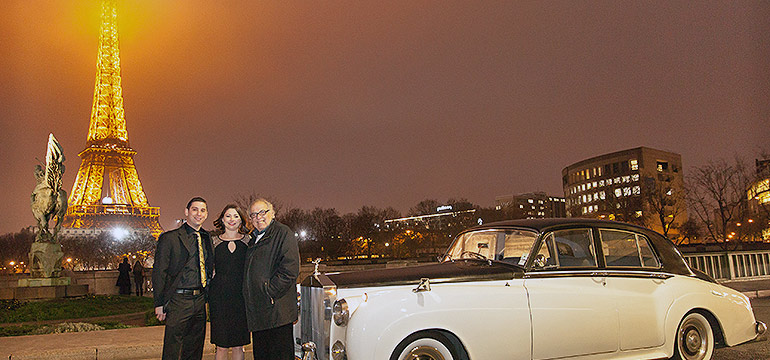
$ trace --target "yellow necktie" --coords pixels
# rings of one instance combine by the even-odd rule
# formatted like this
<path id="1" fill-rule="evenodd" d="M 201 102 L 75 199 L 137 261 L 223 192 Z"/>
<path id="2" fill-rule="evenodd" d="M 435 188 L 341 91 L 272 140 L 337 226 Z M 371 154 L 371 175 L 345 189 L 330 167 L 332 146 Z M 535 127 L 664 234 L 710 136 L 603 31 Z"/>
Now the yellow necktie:
<path id="1" fill-rule="evenodd" d="M 199 255 L 200 274 L 201 278 L 201 283 L 204 288 L 205 288 L 207 283 L 205 267 L 204 252 L 203 248 L 202 239 L 199 232 L 195 232 L 197 239 Z"/>

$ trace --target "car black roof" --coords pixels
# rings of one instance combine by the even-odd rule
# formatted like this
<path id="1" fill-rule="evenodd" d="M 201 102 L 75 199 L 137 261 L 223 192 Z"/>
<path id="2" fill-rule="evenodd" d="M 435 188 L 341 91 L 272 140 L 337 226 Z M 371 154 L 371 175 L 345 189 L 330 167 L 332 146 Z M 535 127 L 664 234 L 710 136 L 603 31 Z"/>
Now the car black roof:
<path id="1" fill-rule="evenodd" d="M 523 219 L 500 221 L 483 224 L 472 228 L 475 230 L 489 228 L 498 228 L 502 226 L 521 227 L 525 227 L 540 231 L 544 229 L 554 227 L 566 225 L 575 226 L 606 226 L 610 225 L 613 227 L 628 227 L 647 232 L 652 232 L 652 230 L 639 226 L 627 223 L 605 220 L 581 218 L 543 218 L 541 219 Z"/>
<path id="2" fill-rule="evenodd" d="M 672 242 L 661 234 L 644 227 L 632 224 L 614 221 L 594 219 L 578 218 L 545 218 L 543 219 L 527 219 L 511 220 L 492 222 L 473 227 L 466 230 L 461 233 L 489 229 L 497 229 L 507 227 L 524 228 L 528 228 L 540 233 L 546 231 L 555 230 L 564 227 L 603 227 L 633 231 L 646 235 L 659 255 L 664 270 L 679 274 L 691 274 L 691 271 L 684 261 L 681 254 Z"/>

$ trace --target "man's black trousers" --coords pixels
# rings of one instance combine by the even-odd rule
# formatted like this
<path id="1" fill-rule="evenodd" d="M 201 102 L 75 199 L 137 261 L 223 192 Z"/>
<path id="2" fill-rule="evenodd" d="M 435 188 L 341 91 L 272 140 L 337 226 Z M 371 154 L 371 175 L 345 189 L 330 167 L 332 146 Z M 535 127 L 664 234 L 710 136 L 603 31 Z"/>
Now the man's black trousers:
<path id="1" fill-rule="evenodd" d="M 206 324 L 205 298 L 204 294 L 194 295 L 174 293 L 166 309 L 166 323 L 163 347 L 163 360 L 201 360 L 203 352 Z"/>
<path id="2" fill-rule="evenodd" d="M 279 327 L 260 331 L 252 332 L 253 356 L 254 360 L 294 360 L 293 324 L 290 323 Z"/>

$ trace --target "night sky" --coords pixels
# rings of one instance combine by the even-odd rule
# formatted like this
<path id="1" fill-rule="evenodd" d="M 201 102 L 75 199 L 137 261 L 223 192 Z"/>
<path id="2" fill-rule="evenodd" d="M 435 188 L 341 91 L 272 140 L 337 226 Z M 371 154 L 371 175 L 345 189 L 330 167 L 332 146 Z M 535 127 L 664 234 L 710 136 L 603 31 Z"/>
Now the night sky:
<path id="1" fill-rule="evenodd" d="M 404 212 L 424 198 L 464 197 L 481 206 L 492 206 L 496 195 L 537 191 L 563 196 L 560 172 L 565 166 L 596 155 L 642 146 L 681 153 L 685 169 L 738 155 L 750 160 L 770 149 L 770 2 L 748 1 L 274 1 L 128 0 L 119 2 L 124 105 L 130 144 L 135 150 L 138 173 L 151 205 L 161 207 L 161 225 L 169 230 L 191 196 L 207 197 L 212 214 L 205 226 L 237 194 L 258 193 L 299 208 L 331 207 L 351 213 L 364 205 L 391 206 Z M 15 231 L 35 223 L 28 206 L 37 158 L 44 159 L 48 132 L 54 132 L 67 156 L 64 188 L 70 193 L 81 160 L 77 155 L 85 146 L 93 97 L 100 6 L 98 1 L 4 0 L 0 16 L 0 233 Z"/>

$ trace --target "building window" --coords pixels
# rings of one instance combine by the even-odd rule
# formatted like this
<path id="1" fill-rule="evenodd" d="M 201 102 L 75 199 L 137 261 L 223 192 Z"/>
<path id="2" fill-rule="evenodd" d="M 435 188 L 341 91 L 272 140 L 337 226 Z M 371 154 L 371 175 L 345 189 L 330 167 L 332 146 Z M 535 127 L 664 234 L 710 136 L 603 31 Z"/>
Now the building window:
<path id="1" fill-rule="evenodd" d="M 604 180 L 602 179 L 603 180 L 599 180 L 598 185 L 601 187 L 603 187 L 605 184 Z"/>
<path id="2" fill-rule="evenodd" d="M 668 171 L 668 163 L 669 162 L 657 160 L 657 171 L 660 172 Z"/>
<path id="3" fill-rule="evenodd" d="M 632 175 L 631 176 L 631 180 L 635 182 L 640 180 L 640 175 L 638 174 L 634 174 Z"/>
<path id="4" fill-rule="evenodd" d="M 640 186 L 634 186 L 632 189 L 634 195 L 640 195 Z"/>
<path id="5" fill-rule="evenodd" d="M 623 176 L 622 179 L 623 183 L 627 183 L 631 181 L 631 177 L 629 176 Z"/>
<path id="6" fill-rule="evenodd" d="M 616 188 L 614 191 L 615 196 L 619 198 L 620 197 L 622 196 L 622 190 L 620 188 Z"/>
<path id="7" fill-rule="evenodd" d="M 636 159 L 631 159 L 630 162 L 630 166 L 632 171 L 634 171 L 638 170 L 638 160 Z"/>

